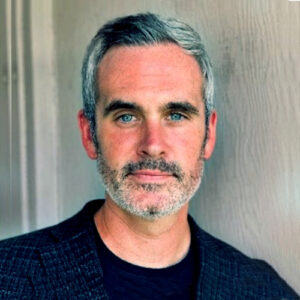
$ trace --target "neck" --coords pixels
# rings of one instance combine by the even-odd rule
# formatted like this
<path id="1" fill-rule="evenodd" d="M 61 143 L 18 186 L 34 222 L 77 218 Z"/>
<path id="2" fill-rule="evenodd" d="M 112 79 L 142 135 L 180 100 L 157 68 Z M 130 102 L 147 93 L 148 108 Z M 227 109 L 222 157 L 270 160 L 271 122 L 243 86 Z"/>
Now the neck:
<path id="1" fill-rule="evenodd" d="M 187 219 L 188 205 L 183 206 L 176 214 L 164 217 L 154 220 L 148 220 L 135 216 L 126 212 L 120 208 L 108 197 L 99 211 L 94 216 L 95 222 L 98 232 L 106 246 L 116 255 L 120 258 L 135 265 L 152 268 L 163 268 L 174 264 L 178 262 L 187 254 L 190 244 L 190 231 Z"/>

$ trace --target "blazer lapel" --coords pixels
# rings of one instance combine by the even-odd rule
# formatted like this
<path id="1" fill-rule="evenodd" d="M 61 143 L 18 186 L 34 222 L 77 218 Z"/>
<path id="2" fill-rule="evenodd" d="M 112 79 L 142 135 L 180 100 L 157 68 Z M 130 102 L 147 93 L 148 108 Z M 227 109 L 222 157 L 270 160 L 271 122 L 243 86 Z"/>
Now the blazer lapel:
<path id="1" fill-rule="evenodd" d="M 49 289 L 37 291 L 39 299 L 49 299 L 49 295 L 45 295 L 45 293 L 53 292 L 58 299 L 71 299 L 73 297 L 77 299 L 109 299 L 104 289 L 103 282 L 103 274 L 97 253 L 94 235 L 95 235 L 92 222 L 92 216 L 84 215 L 84 210 L 76 216 L 68 220 L 58 227 L 54 227 L 52 234 L 57 240 L 57 242 L 42 248 L 40 252 L 42 262 L 45 268 L 47 283 L 44 283 Z"/>

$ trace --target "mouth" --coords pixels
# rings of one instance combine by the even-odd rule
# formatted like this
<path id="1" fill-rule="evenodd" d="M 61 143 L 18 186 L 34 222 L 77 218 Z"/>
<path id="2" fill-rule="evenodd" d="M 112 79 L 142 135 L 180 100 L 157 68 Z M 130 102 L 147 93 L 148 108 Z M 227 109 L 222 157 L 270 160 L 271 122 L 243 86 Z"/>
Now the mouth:
<path id="1" fill-rule="evenodd" d="M 136 180 L 142 182 L 157 182 L 157 183 L 166 181 L 173 177 L 174 177 L 174 175 L 166 172 L 162 172 L 158 170 L 139 170 L 128 174 L 128 176 L 132 177 Z"/>

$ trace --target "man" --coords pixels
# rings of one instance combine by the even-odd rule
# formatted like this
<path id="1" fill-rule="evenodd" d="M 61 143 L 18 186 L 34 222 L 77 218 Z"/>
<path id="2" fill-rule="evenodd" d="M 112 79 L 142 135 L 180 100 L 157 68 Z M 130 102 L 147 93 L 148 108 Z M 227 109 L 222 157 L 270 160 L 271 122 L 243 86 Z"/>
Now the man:
<path id="1" fill-rule="evenodd" d="M 231 247 L 202 231 L 188 215 L 188 203 L 200 184 L 204 167 L 204 161 L 210 158 L 214 148 L 216 137 L 217 114 L 213 107 L 213 82 L 210 62 L 198 34 L 188 26 L 176 20 L 162 18 L 152 14 L 142 14 L 114 20 L 100 29 L 89 46 L 85 57 L 82 71 L 84 108 L 77 114 L 84 148 L 91 159 L 97 160 L 97 165 L 106 189 L 106 201 L 92 201 L 74 217 L 56 226 L 2 242 L 0 246 L 0 294 L 3 299 L 33 298 L 38 299 L 267 299 L 299 299 L 287 284 L 264 262 L 250 259 Z"/>

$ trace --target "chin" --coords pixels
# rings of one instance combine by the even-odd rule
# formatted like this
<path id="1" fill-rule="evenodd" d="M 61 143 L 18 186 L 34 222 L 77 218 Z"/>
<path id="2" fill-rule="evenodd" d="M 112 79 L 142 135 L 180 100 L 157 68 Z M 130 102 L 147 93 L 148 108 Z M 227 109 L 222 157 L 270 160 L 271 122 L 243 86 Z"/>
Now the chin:
<path id="1" fill-rule="evenodd" d="M 112 200 L 122 209 L 128 213 L 142 218 L 148 220 L 155 220 L 167 216 L 174 214 L 180 210 L 189 200 L 182 197 L 176 197 L 160 193 L 152 192 L 134 192 L 128 197 L 111 197 Z M 115 195 L 109 195 L 112 196 L 117 196 Z"/>

